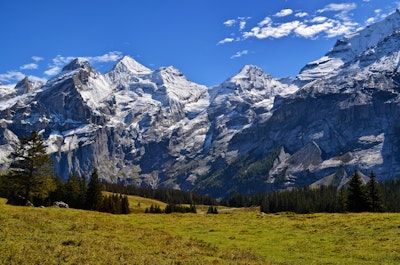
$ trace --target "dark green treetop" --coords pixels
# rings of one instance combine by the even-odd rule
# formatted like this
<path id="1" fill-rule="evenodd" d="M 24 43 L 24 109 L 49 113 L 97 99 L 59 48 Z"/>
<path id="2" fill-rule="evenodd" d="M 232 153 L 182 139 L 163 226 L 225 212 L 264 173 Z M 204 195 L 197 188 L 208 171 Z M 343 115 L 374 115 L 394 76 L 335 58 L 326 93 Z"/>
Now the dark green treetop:
<path id="1" fill-rule="evenodd" d="M 30 199 L 31 197 L 46 198 L 56 187 L 54 177 L 54 171 L 53 164 L 49 156 L 46 152 L 42 136 L 34 130 L 28 137 L 21 139 L 19 144 L 14 152 L 11 153 L 10 157 L 12 161 L 9 168 L 7 179 L 9 190 L 9 196 L 22 196 L 26 199 Z"/>

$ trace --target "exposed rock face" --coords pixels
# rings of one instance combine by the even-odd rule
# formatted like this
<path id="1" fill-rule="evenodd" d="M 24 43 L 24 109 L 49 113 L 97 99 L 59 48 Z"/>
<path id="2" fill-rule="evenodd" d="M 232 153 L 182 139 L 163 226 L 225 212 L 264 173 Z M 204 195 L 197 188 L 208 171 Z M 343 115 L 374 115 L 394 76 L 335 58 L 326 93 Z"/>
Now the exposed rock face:
<path id="1" fill-rule="evenodd" d="M 175 67 L 164 67 L 153 71 L 129 57 L 122 58 L 111 70 L 104 74 L 97 72 L 88 62 L 77 59 L 65 66 L 61 73 L 42 86 L 32 86 L 28 79 L 24 79 L 14 88 L 3 86 L 0 92 L 0 154 L 0 164 L 7 167 L 7 156 L 17 144 L 19 138 L 34 129 L 42 132 L 56 166 L 56 172 L 66 179 L 71 172 L 88 175 L 95 166 L 101 175 L 111 181 L 121 181 L 154 187 L 163 186 L 185 189 L 195 189 L 201 179 L 203 184 L 212 173 L 244 155 L 256 154 L 263 158 L 279 150 L 264 182 L 267 189 L 313 184 L 334 183 L 341 185 L 356 168 L 367 174 L 373 169 L 380 179 L 396 177 L 400 171 L 399 151 L 400 113 L 400 74 L 398 69 L 400 54 L 400 14 L 396 12 L 383 21 L 338 41 L 334 48 L 322 58 L 305 66 L 295 81 L 275 79 L 255 66 L 246 66 L 235 76 L 228 79 L 220 85 L 210 88 L 191 82 Z M 221 188 L 215 196 L 223 196 L 225 191 Z M 207 193 L 207 185 L 198 190 Z"/>

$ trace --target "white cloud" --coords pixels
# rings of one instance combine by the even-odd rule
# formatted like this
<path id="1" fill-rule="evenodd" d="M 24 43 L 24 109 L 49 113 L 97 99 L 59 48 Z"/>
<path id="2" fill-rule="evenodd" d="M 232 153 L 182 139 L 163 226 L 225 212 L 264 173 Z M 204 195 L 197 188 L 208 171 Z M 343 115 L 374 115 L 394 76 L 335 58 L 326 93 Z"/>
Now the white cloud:
<path id="1" fill-rule="evenodd" d="M 236 53 L 232 56 L 229 58 L 233 59 L 243 57 L 241 56 L 246 55 L 248 54 L 248 50 L 242 50 L 244 51 L 240 51 Z"/>
<path id="2" fill-rule="evenodd" d="M 327 20 L 329 19 L 326 17 L 321 16 L 317 16 L 310 20 L 311 23 L 321 23 L 326 21 Z"/>
<path id="3" fill-rule="evenodd" d="M 312 38 L 321 33 L 321 32 L 325 32 L 329 30 L 334 26 L 332 22 L 324 22 L 326 23 L 310 25 L 302 24 L 294 30 L 297 35 L 306 38 Z"/>
<path id="4" fill-rule="evenodd" d="M 272 23 L 272 19 L 269 17 L 265 17 L 262 21 L 258 23 L 259 28 L 260 27 L 264 27 L 262 26 L 268 25 Z"/>
<path id="5" fill-rule="evenodd" d="M 56 75 L 60 71 L 62 66 L 70 62 L 71 61 L 77 57 L 71 57 L 73 56 L 66 57 L 59 55 L 56 56 L 56 57 L 52 59 L 52 63 L 50 64 L 49 65 L 49 69 L 44 72 L 45 75 L 49 76 Z"/>
<path id="6" fill-rule="evenodd" d="M 266 17 L 249 31 L 243 32 L 242 39 L 246 39 L 252 37 L 260 39 L 273 38 L 281 38 L 293 34 L 298 37 L 307 38 L 316 38 L 322 36 L 327 38 L 331 38 L 350 33 L 357 29 L 358 24 L 349 20 L 342 20 L 339 18 L 330 18 L 323 16 L 316 16 L 311 19 L 302 21 L 296 20 L 284 23 L 275 23 L 270 17 Z M 344 10 L 346 6 L 336 6 L 328 5 L 327 8 L 338 10 Z"/>
<path id="7" fill-rule="evenodd" d="M 23 73 L 18 71 L 8 71 L 8 72 L 4 74 L 0 74 L 0 80 L 1 82 L 10 83 L 16 83 L 20 81 L 26 77 L 27 76 Z M 48 80 L 47 79 L 31 75 L 29 75 L 28 78 L 31 81 L 36 82 L 40 82 L 44 83 Z"/>
<path id="8" fill-rule="evenodd" d="M 280 17 L 284 17 L 292 14 L 293 12 L 293 10 L 291 9 L 282 9 L 282 10 L 278 12 L 273 16 Z"/>
<path id="9" fill-rule="evenodd" d="M 117 61 L 123 57 L 122 53 L 118 51 L 114 51 L 103 55 L 92 57 L 83 57 L 85 60 L 85 58 L 92 63 L 100 63 L 113 62 Z"/>
<path id="10" fill-rule="evenodd" d="M 25 70 L 38 69 L 38 64 L 32 63 L 28 64 L 26 64 L 20 67 L 21 70 Z"/>
<path id="11" fill-rule="evenodd" d="M 33 61 L 38 62 L 44 60 L 44 58 L 43 57 L 35 56 L 30 57 L 33 59 L 31 60 L 35 60 Z"/>
<path id="12" fill-rule="evenodd" d="M 347 34 L 354 32 L 356 28 L 358 25 L 358 23 L 350 22 L 346 22 L 342 23 L 338 21 L 335 21 L 334 26 L 328 30 L 327 29 L 326 36 L 329 38 L 331 38 Z"/>
<path id="13" fill-rule="evenodd" d="M 236 22 L 236 20 L 232 19 L 225 21 L 223 24 L 229 27 L 233 26 Z"/>
<path id="14" fill-rule="evenodd" d="M 234 41 L 234 38 L 226 38 L 222 40 L 217 43 L 217 45 L 219 45 L 232 42 Z"/>
<path id="15" fill-rule="evenodd" d="M 0 81 L 2 82 L 6 82 L 6 83 L 18 81 L 22 80 L 25 76 L 22 72 L 14 71 L 8 71 L 7 73 L 1 74 L 0 75 Z"/>
<path id="16" fill-rule="evenodd" d="M 302 23 L 298 22 L 300 21 L 294 21 L 290 22 L 284 23 L 274 26 L 271 22 L 267 24 L 262 23 L 263 27 L 256 27 L 252 28 L 251 32 L 245 32 L 243 35 L 244 38 L 255 37 L 259 39 L 263 39 L 271 37 L 272 38 L 279 38 L 287 36 Z"/>
<path id="17" fill-rule="evenodd" d="M 376 18 L 375 17 L 371 17 L 366 20 L 366 24 L 371 24 L 375 22 L 376 20 Z"/>
<path id="18" fill-rule="evenodd" d="M 333 3 L 329 4 L 322 9 L 320 9 L 316 12 L 321 13 L 331 11 L 343 11 L 347 12 L 356 8 L 358 6 L 354 3 L 348 3 L 338 4 Z"/>
<path id="19" fill-rule="evenodd" d="M 117 51 L 113 51 L 103 55 L 98 56 L 86 57 L 80 57 L 68 56 L 66 57 L 59 55 L 52 59 L 52 63 L 49 65 L 49 69 L 44 72 L 46 75 L 51 76 L 56 74 L 61 70 L 63 66 L 76 58 L 89 61 L 91 63 L 101 63 L 114 62 L 118 60 L 123 56 L 121 52 Z"/>
<path id="20" fill-rule="evenodd" d="M 299 12 L 294 15 L 297 17 L 302 18 L 308 16 L 308 13 L 306 12 Z"/>
<path id="21" fill-rule="evenodd" d="M 265 39 L 272 38 L 276 39 L 291 36 L 301 38 L 314 39 L 322 37 L 328 38 L 332 38 L 351 33 L 359 28 L 360 24 L 356 23 L 351 12 L 358 7 L 354 1 L 346 3 L 331 3 L 326 5 L 321 9 L 316 10 L 314 14 L 310 14 L 301 10 L 295 11 L 291 9 L 283 9 L 272 16 L 267 16 L 249 30 L 243 30 L 245 26 L 249 26 L 245 23 L 239 26 L 240 37 L 235 39 L 232 37 L 226 38 L 217 43 L 220 44 L 236 41 L 243 41 L 249 38 Z M 234 20 L 229 20 L 224 23 L 229 26 L 236 23 L 245 22 L 249 22 L 245 19 L 240 17 Z M 289 16 L 294 13 L 294 19 L 281 23 L 276 18 Z M 378 8 L 375 12 L 377 18 L 370 18 L 367 22 L 377 21 L 382 11 Z M 333 13 L 322 14 L 326 12 L 331 12 Z M 235 54 L 232 58 L 237 58 Z"/>
<path id="22" fill-rule="evenodd" d="M 348 13 L 352 10 L 357 8 L 357 5 L 354 3 L 348 3 L 338 4 L 332 3 L 317 11 L 318 13 L 322 13 L 331 11 L 336 12 L 340 12 L 334 16 L 336 17 L 343 21 L 350 21 L 352 20 L 348 17 Z"/>
<path id="23" fill-rule="evenodd" d="M 40 82 L 44 83 L 48 80 L 45 78 L 38 77 L 36 76 L 31 75 L 27 77 L 29 78 L 28 79 L 34 82 Z"/>
<path id="24" fill-rule="evenodd" d="M 61 69 L 61 67 L 57 66 L 50 66 L 50 68 L 44 72 L 45 75 L 50 76 L 56 75 Z"/>
<path id="25" fill-rule="evenodd" d="M 247 23 L 247 20 L 251 19 L 251 17 L 239 17 L 236 19 L 231 19 L 224 22 L 223 24 L 228 27 L 231 27 L 238 23 L 239 25 L 239 31 L 245 30 L 244 29 Z"/>
<path id="26" fill-rule="evenodd" d="M 245 28 L 246 24 L 246 21 L 240 21 L 239 26 L 239 30 L 241 31 Z"/>

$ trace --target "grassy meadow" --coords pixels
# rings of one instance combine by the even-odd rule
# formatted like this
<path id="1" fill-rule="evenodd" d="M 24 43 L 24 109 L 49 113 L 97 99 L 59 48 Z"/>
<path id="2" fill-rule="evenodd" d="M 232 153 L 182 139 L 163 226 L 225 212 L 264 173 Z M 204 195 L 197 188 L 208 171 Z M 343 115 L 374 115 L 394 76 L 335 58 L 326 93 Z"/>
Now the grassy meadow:
<path id="1" fill-rule="evenodd" d="M 273 214 L 260 214 L 256 208 L 239 209 L 219 208 L 219 214 L 215 215 L 204 214 L 208 207 L 197 207 L 198 214 L 144 214 L 144 210 L 152 204 L 157 204 L 164 208 L 165 204 L 143 198 L 131 196 L 129 197 L 132 214 L 126 215 L 116 215 L 72 209 L 18 207 L 5 205 L 6 199 L 0 199 L 0 264 L 400 264 L 400 214 L 390 213 L 332 214 L 315 214 L 301 215 L 289 213 Z"/>

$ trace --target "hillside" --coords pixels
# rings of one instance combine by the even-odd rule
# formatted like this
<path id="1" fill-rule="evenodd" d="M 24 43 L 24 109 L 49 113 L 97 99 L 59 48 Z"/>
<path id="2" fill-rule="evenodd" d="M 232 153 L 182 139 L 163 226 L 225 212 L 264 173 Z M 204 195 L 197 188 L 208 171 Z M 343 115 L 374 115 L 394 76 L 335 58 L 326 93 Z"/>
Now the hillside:
<path id="1" fill-rule="evenodd" d="M 18 207 L 5 205 L 5 200 L 0 198 L 0 264 L 7 264 L 152 264 L 318 264 L 397 264 L 400 257 L 397 237 L 400 214 L 320 214 L 304 215 L 286 214 L 262 215 L 253 209 L 229 211 L 217 215 L 195 214 L 145 214 L 115 215 L 71 209 Z"/>

